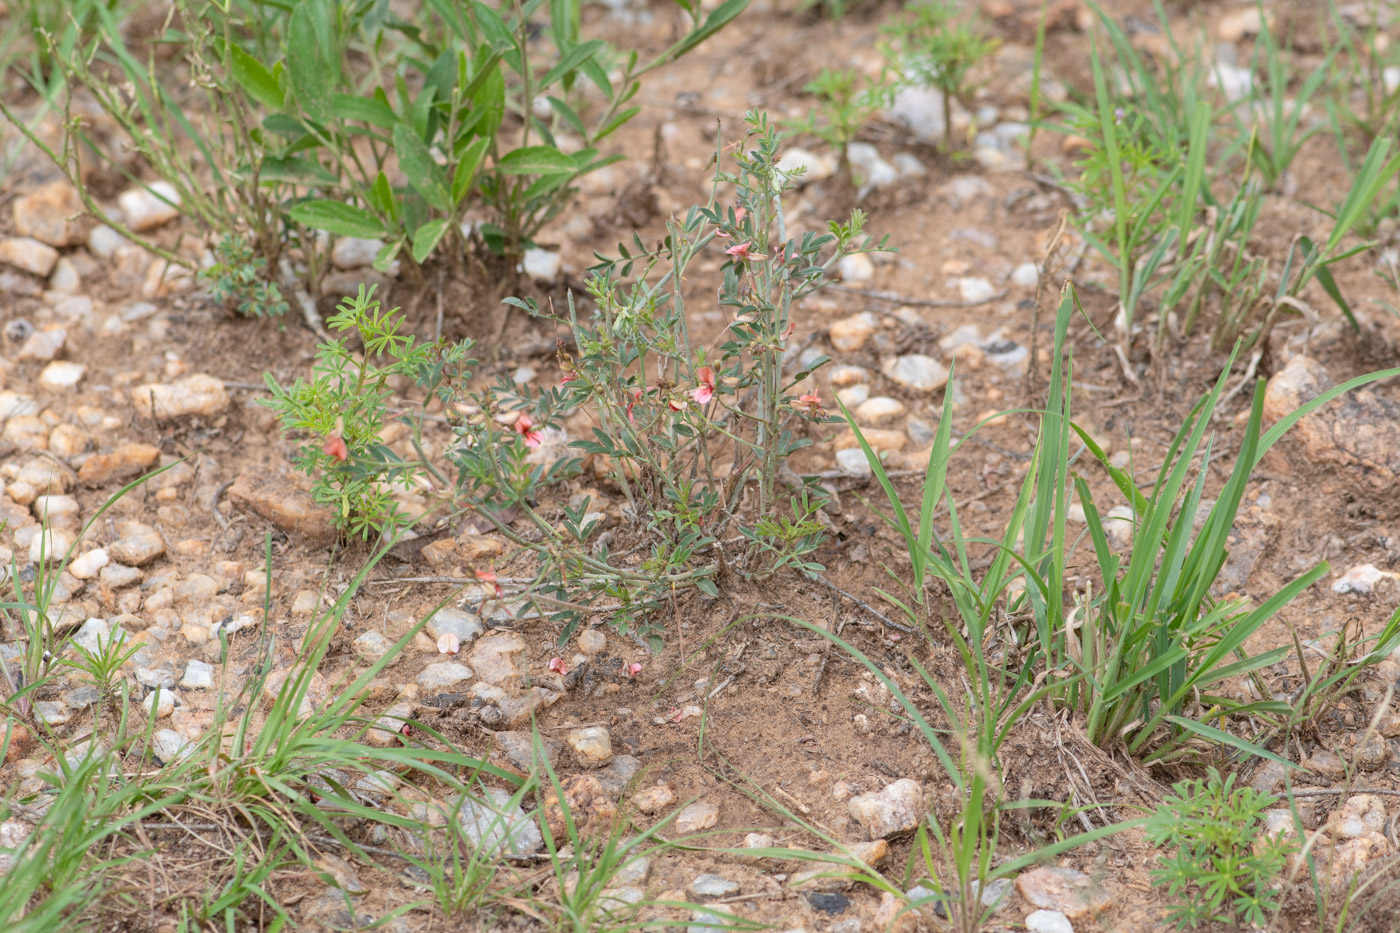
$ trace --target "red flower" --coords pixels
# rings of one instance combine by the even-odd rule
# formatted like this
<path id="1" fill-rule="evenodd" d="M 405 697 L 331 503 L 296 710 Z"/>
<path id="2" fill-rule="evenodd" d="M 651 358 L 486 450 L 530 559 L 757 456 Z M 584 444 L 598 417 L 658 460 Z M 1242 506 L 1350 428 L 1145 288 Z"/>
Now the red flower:
<path id="1" fill-rule="evenodd" d="M 796 327 L 795 322 L 790 321 L 783 331 L 780 336 L 780 341 L 785 341 L 791 337 L 792 337 L 795 332 Z"/>
<path id="2" fill-rule="evenodd" d="M 705 405 L 713 398 L 715 390 L 715 372 L 710 366 L 703 366 L 696 372 L 700 384 L 691 392 L 691 396 L 699 405 Z"/>
<path id="3" fill-rule="evenodd" d="M 733 246 L 726 250 L 726 254 L 732 256 L 739 261 L 763 261 L 765 257 L 761 255 L 756 255 L 751 252 L 752 242 L 746 242 Z"/>
<path id="4" fill-rule="evenodd" d="M 629 678 L 634 678 L 642 670 L 643 666 L 640 662 L 633 662 L 627 666 L 626 671 Z"/>
<path id="5" fill-rule="evenodd" d="M 548 669 L 561 675 L 566 674 L 568 669 L 565 663 L 561 657 L 553 657 L 548 664 Z"/>
<path id="6" fill-rule="evenodd" d="M 348 448 L 339 430 L 328 435 L 322 447 L 322 452 L 340 462 L 345 462 L 348 458 Z"/>
<path id="7" fill-rule="evenodd" d="M 634 407 L 637 402 L 641 400 L 642 392 L 640 388 L 633 388 L 630 392 L 631 398 L 628 402 L 626 408 L 626 413 L 630 423 L 635 424 L 635 418 L 633 412 Z"/>
<path id="8" fill-rule="evenodd" d="M 678 396 L 672 395 L 668 400 L 669 407 L 674 411 L 681 411 L 686 407 L 687 403 L 686 399 L 682 396 Z"/>
<path id="9" fill-rule="evenodd" d="M 502 596 L 503 591 L 497 580 L 497 576 L 494 571 L 477 569 L 474 573 L 475 577 L 479 580 L 493 584 L 496 597 Z"/>
<path id="10" fill-rule="evenodd" d="M 533 419 L 527 414 L 521 413 L 514 425 L 514 430 L 523 437 L 527 447 L 534 448 L 539 446 L 541 442 L 541 435 L 539 431 L 533 430 Z"/>
<path id="11" fill-rule="evenodd" d="M 741 206 L 735 209 L 735 216 L 736 224 L 742 224 L 743 221 L 747 213 L 746 208 Z"/>
<path id="12" fill-rule="evenodd" d="M 577 379 L 577 371 L 569 369 L 562 373 L 560 381 L 561 386 L 569 384 Z"/>
<path id="13" fill-rule="evenodd" d="M 820 396 L 813 394 L 806 394 L 799 397 L 799 402 L 810 407 L 820 407 L 822 403 Z"/>

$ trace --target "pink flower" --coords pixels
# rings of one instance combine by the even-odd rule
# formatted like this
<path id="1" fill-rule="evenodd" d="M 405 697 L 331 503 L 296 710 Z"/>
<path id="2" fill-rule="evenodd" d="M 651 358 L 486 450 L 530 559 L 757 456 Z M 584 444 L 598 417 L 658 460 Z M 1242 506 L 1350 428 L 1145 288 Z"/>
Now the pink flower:
<path id="1" fill-rule="evenodd" d="M 642 664 L 638 662 L 632 662 L 626 666 L 626 670 L 628 678 L 635 678 L 638 673 L 640 673 L 643 668 Z"/>
<path id="2" fill-rule="evenodd" d="M 567 666 L 561 657 L 553 657 L 548 664 L 548 669 L 553 672 L 563 675 L 567 673 Z"/>
<path id="3" fill-rule="evenodd" d="M 631 398 L 628 402 L 626 408 L 626 413 L 630 423 L 635 424 L 635 417 L 633 411 L 635 404 L 641 400 L 642 392 L 640 388 L 633 388 L 630 392 Z"/>
<path id="4" fill-rule="evenodd" d="M 563 371 L 560 381 L 561 386 L 569 384 L 577 379 L 577 371 L 571 369 Z"/>
<path id="5" fill-rule="evenodd" d="M 799 402 L 810 407 L 820 407 L 822 403 L 820 396 L 813 394 L 806 394 L 799 397 Z"/>
<path id="6" fill-rule="evenodd" d="M 796 327 L 795 322 L 790 321 L 783 331 L 780 336 L 780 341 L 785 341 L 792 337 L 795 332 Z"/>
<path id="7" fill-rule="evenodd" d="M 670 408 L 674 411 L 682 411 L 688 404 L 686 400 L 683 396 L 678 396 L 672 395 L 667 401 Z"/>
<path id="8" fill-rule="evenodd" d="M 741 224 L 746 216 L 747 212 L 745 207 L 739 206 L 735 211 L 736 224 Z"/>
<path id="9" fill-rule="evenodd" d="M 541 435 L 539 431 L 533 430 L 533 419 L 527 414 L 521 413 L 514 425 L 514 430 L 523 437 L 527 447 L 534 448 L 539 446 L 541 442 Z"/>
<path id="10" fill-rule="evenodd" d="M 696 372 L 700 384 L 691 392 L 691 396 L 699 405 L 705 405 L 713 398 L 715 390 L 715 374 L 713 368 L 708 366 L 703 366 Z"/>
<path id="11" fill-rule="evenodd" d="M 340 462 L 345 462 L 348 458 L 348 448 L 340 432 L 336 431 L 328 435 L 322 447 L 322 452 Z"/>
<path id="12" fill-rule="evenodd" d="M 755 255 L 751 252 L 752 242 L 745 242 L 726 249 L 726 253 L 739 261 L 750 261 L 748 260 L 762 261 L 764 257 Z"/>
<path id="13" fill-rule="evenodd" d="M 458 653 L 460 649 L 460 640 L 458 636 L 450 632 L 445 632 L 439 638 L 437 644 L 440 653 L 450 655 L 454 655 Z"/>
<path id="14" fill-rule="evenodd" d="M 502 594 L 502 589 L 497 581 L 497 576 L 494 571 L 486 570 L 476 570 L 474 573 L 475 577 L 479 580 L 493 584 L 495 591 L 495 595 L 499 598 Z"/>

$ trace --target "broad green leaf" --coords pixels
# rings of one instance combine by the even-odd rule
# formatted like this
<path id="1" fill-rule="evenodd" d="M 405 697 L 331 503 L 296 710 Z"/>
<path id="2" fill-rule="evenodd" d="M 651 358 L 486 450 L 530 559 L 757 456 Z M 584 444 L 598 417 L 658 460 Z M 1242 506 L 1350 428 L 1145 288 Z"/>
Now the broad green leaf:
<path id="1" fill-rule="evenodd" d="M 495 168 L 502 174 L 512 175 L 549 174 L 572 173 L 578 169 L 572 158 L 555 148 L 546 146 L 533 146 L 514 150 L 499 159 Z"/>
<path id="2" fill-rule="evenodd" d="M 397 121 L 396 117 L 391 108 L 386 103 L 372 97 L 364 97 L 348 94 L 338 93 L 333 96 L 332 105 L 332 113 L 336 119 L 362 122 L 385 129 L 391 129 Z"/>
<path id="3" fill-rule="evenodd" d="M 422 140 L 404 124 L 397 124 L 393 130 L 394 143 L 400 165 L 410 185 L 430 206 L 438 210 L 447 211 L 452 207 L 443 167 L 438 164 Z"/>
<path id="4" fill-rule="evenodd" d="M 321 44 L 318 39 L 309 8 L 311 4 L 303 3 L 298 5 L 291 17 L 288 36 L 288 67 L 293 92 L 302 111 L 313 120 L 320 123 L 328 123 L 332 116 L 331 73 Z"/>
<path id="5" fill-rule="evenodd" d="M 287 213 L 295 221 L 314 229 L 325 230 L 335 235 L 365 238 L 374 238 L 384 236 L 384 224 L 370 212 L 341 202 L 326 200 L 316 200 L 296 204 Z"/>
<path id="6" fill-rule="evenodd" d="M 263 161 L 259 173 L 259 183 L 277 182 L 312 186 L 331 186 L 338 182 L 337 176 L 319 163 L 310 159 L 290 157 L 286 158 L 268 158 Z"/>
<path id="7" fill-rule="evenodd" d="M 487 137 L 477 137 L 459 157 L 452 182 L 451 198 L 454 205 L 460 205 L 469 192 L 484 158 L 487 146 L 490 141 Z"/>
<path id="8" fill-rule="evenodd" d="M 431 221 L 418 228 L 413 235 L 412 255 L 415 262 L 421 264 L 433 251 L 447 230 L 450 223 L 450 218 L 443 218 L 438 220 Z"/>
<path id="9" fill-rule="evenodd" d="M 238 46 L 230 44 L 229 49 L 231 70 L 234 79 L 250 97 L 272 110 L 282 110 L 285 105 L 285 97 L 275 76 L 258 60 Z"/>

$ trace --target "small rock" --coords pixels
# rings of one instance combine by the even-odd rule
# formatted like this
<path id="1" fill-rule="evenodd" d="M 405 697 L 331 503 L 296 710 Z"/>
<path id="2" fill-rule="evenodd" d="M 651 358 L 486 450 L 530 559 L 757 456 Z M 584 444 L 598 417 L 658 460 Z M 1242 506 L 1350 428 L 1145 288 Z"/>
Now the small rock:
<path id="1" fill-rule="evenodd" d="M 876 424 L 905 414 L 906 410 L 905 405 L 896 399 L 885 396 L 879 396 L 868 400 L 858 406 L 854 412 L 857 421 L 862 424 Z"/>
<path id="2" fill-rule="evenodd" d="M 873 475 L 873 470 L 863 450 L 856 448 L 848 448 L 836 451 L 835 456 L 837 467 L 840 471 L 848 475 L 858 477 L 865 477 Z"/>
<path id="3" fill-rule="evenodd" d="M 307 492 L 279 478 L 257 478 L 245 473 L 228 489 L 226 496 L 236 506 L 253 512 L 297 538 L 302 544 L 313 547 L 325 547 L 334 542 L 337 533 L 331 522 L 331 513 L 316 503 Z"/>
<path id="4" fill-rule="evenodd" d="M 1358 794 L 1349 798 L 1336 810 L 1329 817 L 1326 828 L 1335 840 L 1360 838 L 1370 833 L 1380 833 L 1384 831 L 1387 821 L 1387 814 L 1385 804 L 1379 796 L 1370 794 Z"/>
<path id="5" fill-rule="evenodd" d="M 1372 564 L 1363 564 L 1351 568 L 1338 580 L 1332 586 L 1333 592 L 1339 594 L 1355 593 L 1361 595 L 1368 595 L 1384 580 L 1394 578 L 1396 574 L 1381 571 Z"/>
<path id="6" fill-rule="evenodd" d="M 113 483 L 123 483 L 138 476 L 159 459 L 160 449 L 152 445 L 136 443 L 123 443 L 111 451 L 95 453 L 85 459 L 78 471 L 78 480 L 88 487 L 98 487 Z"/>
<path id="7" fill-rule="evenodd" d="M 461 806 L 458 816 L 465 839 L 474 847 L 493 857 L 501 854 L 533 855 L 543 847 L 543 837 L 538 827 L 524 814 L 519 805 L 511 802 L 511 793 L 499 788 L 488 788 L 481 799 L 465 795 L 461 799 Z"/>
<path id="8" fill-rule="evenodd" d="M 179 685 L 188 689 L 212 689 L 214 685 L 214 671 L 211 665 L 205 662 L 197 660 L 189 660 L 183 677 Z"/>
<path id="9" fill-rule="evenodd" d="M 34 516 L 43 525 L 53 527 L 72 527 L 76 525 L 80 516 L 80 508 L 78 503 L 73 497 L 66 495 L 42 495 L 35 498 L 31 507 Z"/>
<path id="10" fill-rule="evenodd" d="M 349 270 L 372 265 L 385 244 L 382 240 L 351 237 L 342 237 L 336 240 L 331 253 L 331 261 L 338 269 Z"/>
<path id="11" fill-rule="evenodd" d="M 785 151 L 776 164 L 777 169 L 787 174 L 791 174 L 806 169 L 797 181 L 802 185 L 823 182 L 834 175 L 837 167 L 835 156 L 827 154 L 817 154 L 801 148 L 790 148 Z"/>
<path id="12" fill-rule="evenodd" d="M 141 581 L 143 576 L 142 572 L 137 568 L 116 564 L 110 564 L 101 569 L 99 577 L 102 584 L 111 589 L 115 590 L 130 586 Z"/>
<path id="13" fill-rule="evenodd" d="M 356 637 L 352 643 L 352 647 L 356 655 L 371 665 L 375 664 L 388 654 L 393 647 L 393 643 L 379 631 L 369 630 Z"/>
<path id="14" fill-rule="evenodd" d="M 1334 781 L 1343 779 L 1346 774 L 1346 767 L 1343 761 L 1334 753 L 1324 750 L 1319 750 L 1301 763 L 1303 768 L 1320 777 Z"/>
<path id="15" fill-rule="evenodd" d="M 1252 6 L 1225 13 L 1216 23 L 1216 32 L 1222 42 L 1236 44 L 1242 40 L 1259 34 L 1262 26 L 1261 12 L 1258 8 Z"/>
<path id="16" fill-rule="evenodd" d="M 153 751 L 162 762 L 174 762 L 190 752 L 192 741 L 174 729 L 162 729 L 155 732 L 152 738 Z"/>
<path id="17" fill-rule="evenodd" d="M 125 226 L 134 232 L 141 232 L 155 228 L 179 216 L 180 193 L 166 181 L 156 181 L 147 188 L 143 187 L 129 189 L 118 196 L 118 203 Z"/>
<path id="18" fill-rule="evenodd" d="M 306 718 L 328 702 L 330 691 L 329 685 L 324 676 L 318 672 L 314 672 L 305 686 L 305 691 L 295 714 L 296 718 Z M 297 685 L 303 675 L 301 671 L 294 672 L 288 668 L 270 673 L 264 683 L 262 690 L 262 700 L 265 706 L 271 707 L 280 699 L 286 691 L 301 688 Z"/>
<path id="19" fill-rule="evenodd" d="M 848 813 L 865 829 L 868 839 L 883 839 L 895 834 L 914 830 L 927 811 L 923 797 L 923 789 L 917 781 L 905 778 L 890 784 L 877 793 L 865 794 L 851 798 L 848 804 Z"/>
<path id="20" fill-rule="evenodd" d="M 1010 280 L 1016 287 L 1031 288 L 1038 286 L 1040 272 L 1036 262 L 1026 262 L 1017 266 L 1010 275 Z"/>
<path id="21" fill-rule="evenodd" d="M 525 252 L 521 266 L 523 271 L 534 280 L 544 282 L 553 282 L 558 276 L 562 267 L 562 258 L 559 253 L 553 251 L 535 248 L 529 248 Z"/>
<path id="22" fill-rule="evenodd" d="M 157 719 L 161 719 L 170 716 L 174 709 L 174 694 L 168 689 L 153 690 L 143 699 L 143 704 L 148 714 Z"/>
<path id="23" fill-rule="evenodd" d="M 473 669 L 458 662 L 439 662 L 426 666 L 418 676 L 416 681 L 425 691 L 440 691 L 457 685 L 473 677 Z"/>
<path id="24" fill-rule="evenodd" d="M 847 387 L 865 383 L 869 381 L 869 373 L 864 367 L 852 365 L 842 365 L 835 367 L 829 371 L 828 378 L 831 385 L 838 387 Z"/>
<path id="25" fill-rule="evenodd" d="M 0 240 L 0 262 L 42 278 L 48 278 L 59 258 L 59 252 L 52 247 L 36 239 L 25 237 L 18 237 Z"/>
<path id="26" fill-rule="evenodd" d="M 401 702 L 393 705 L 374 721 L 374 725 L 366 732 L 366 741 L 371 745 L 378 747 L 388 747 L 398 744 L 408 721 L 412 720 L 414 709 L 413 703 Z"/>
<path id="27" fill-rule="evenodd" d="M 30 562 L 37 564 L 43 563 L 52 564 L 62 561 L 74 542 L 74 534 L 64 529 L 53 528 L 44 530 L 34 536 L 28 551 Z"/>
<path id="28" fill-rule="evenodd" d="M 69 572 L 79 579 L 87 580 L 97 576 L 99 572 L 109 564 L 110 558 L 107 551 L 101 547 L 80 555 L 71 562 L 68 567 Z"/>
<path id="29" fill-rule="evenodd" d="M 483 624 L 477 615 L 455 608 L 447 607 L 437 611 L 427 623 L 425 627 L 429 635 L 436 640 L 447 634 L 455 636 L 458 640 L 459 646 L 467 644 L 483 632 Z"/>
<path id="30" fill-rule="evenodd" d="M 580 766 L 587 768 L 599 768 L 613 759 L 613 753 L 609 732 L 603 727 L 589 727 L 570 731 L 565 738 Z"/>
<path id="31" fill-rule="evenodd" d="M 675 795 L 670 786 L 666 784 L 656 784 L 643 789 L 631 797 L 632 804 L 642 813 L 652 814 L 668 808 L 675 800 Z"/>
<path id="32" fill-rule="evenodd" d="M 567 838 L 566 806 L 577 831 L 582 835 L 588 835 L 611 829 L 618 816 L 616 805 L 598 778 L 592 774 L 574 774 L 560 779 L 558 791 L 552 790 L 546 795 L 542 809 L 547 823 L 555 839 Z M 563 803 L 559 799 L 562 793 Z"/>
<path id="33" fill-rule="evenodd" d="M 741 889 L 739 884 L 716 874 L 702 873 L 691 882 L 690 889 L 697 897 L 706 898 L 715 898 L 727 896 L 736 893 Z"/>
<path id="34" fill-rule="evenodd" d="M 942 388 L 947 384 L 949 375 L 948 370 L 936 360 L 923 354 L 910 354 L 889 360 L 882 368 L 884 375 L 899 384 L 911 390 L 923 392 L 932 392 Z"/>
<path id="35" fill-rule="evenodd" d="M 1390 757 L 1390 750 L 1389 745 L 1381 735 L 1372 732 L 1365 736 L 1356 750 L 1355 755 L 1355 762 L 1363 771 L 1374 771 L 1384 767 Z"/>
<path id="36" fill-rule="evenodd" d="M 989 300 L 996 294 L 996 290 L 987 279 L 979 277 L 964 277 L 956 280 L 957 286 L 961 300 L 968 303 L 981 303 Z"/>
<path id="37" fill-rule="evenodd" d="M 1248 786 L 1257 791 L 1264 794 L 1272 794 L 1286 776 L 1288 767 L 1278 762 L 1265 760 L 1253 773 Z"/>
<path id="38" fill-rule="evenodd" d="M 35 713 L 41 721 L 51 726 L 63 725 L 70 721 L 71 713 L 62 701 L 52 700 L 54 701 L 36 701 L 33 708 Z"/>
<path id="39" fill-rule="evenodd" d="M 851 353 L 861 349 L 878 327 L 878 320 L 872 312 L 862 312 L 832 323 L 829 329 L 829 335 L 833 348 L 842 353 Z"/>
<path id="40" fill-rule="evenodd" d="M 1015 882 L 1015 889 L 1027 903 L 1042 910 L 1060 912 L 1071 921 L 1099 914 L 1111 904 L 1113 898 L 1087 875 L 1074 869 L 1044 866 L 1019 875 Z"/>
<path id="41" fill-rule="evenodd" d="M 905 85 L 900 88 L 886 112 L 890 120 L 904 125 L 915 137 L 924 142 L 934 143 L 942 141 L 947 131 L 943 117 L 943 94 L 932 87 Z"/>
<path id="42" fill-rule="evenodd" d="M 111 557 L 122 564 L 139 567 L 151 562 L 165 553 L 166 547 L 163 537 L 155 528 L 136 522 L 124 522 L 119 528 L 122 537 L 107 548 Z"/>
<path id="43" fill-rule="evenodd" d="M 16 356 L 20 359 L 31 359 L 39 361 L 52 361 L 64 347 L 67 337 L 67 330 L 63 328 L 50 328 L 45 330 L 32 333 L 25 341 Z"/>
<path id="44" fill-rule="evenodd" d="M 48 446 L 49 452 L 60 458 L 68 460 L 80 454 L 86 450 L 90 442 L 89 438 L 83 430 L 74 425 L 68 424 L 60 424 L 50 433 Z"/>
<path id="45" fill-rule="evenodd" d="M 732 910 L 716 906 L 702 909 L 692 909 L 690 922 L 686 929 L 687 933 L 714 933 L 719 930 L 727 930 L 737 928 L 738 924 L 737 916 Z"/>
<path id="46" fill-rule="evenodd" d="M 48 183 L 15 201 L 14 208 L 15 230 L 19 235 L 35 239 L 54 247 L 64 247 L 81 242 L 83 205 L 78 192 L 65 178 Z"/>
<path id="47" fill-rule="evenodd" d="M 1353 877 L 1373 867 L 1375 863 L 1391 856 L 1391 846 L 1385 835 L 1378 832 L 1372 832 L 1354 839 L 1350 839 L 1336 846 L 1333 852 L 1330 868 L 1333 887 L 1344 887 Z"/>
<path id="48" fill-rule="evenodd" d="M 606 649 L 606 636 L 596 629 L 586 629 L 578 635 L 578 647 L 580 652 L 590 658 L 597 655 Z"/>
<path id="49" fill-rule="evenodd" d="M 838 892 L 811 892 L 806 895 L 808 902 L 814 910 L 833 916 L 839 915 L 845 911 L 850 903 L 849 899 L 844 895 Z"/>
<path id="50" fill-rule="evenodd" d="M 689 805 L 680 811 L 674 823 L 674 832 L 684 835 L 703 831 L 712 828 L 718 823 L 719 809 L 717 805 L 704 801 L 698 801 Z"/>
<path id="51" fill-rule="evenodd" d="M 857 283 L 869 281 L 874 276 L 874 264 L 868 255 L 863 253 L 845 255 L 837 264 L 837 272 L 844 283 Z"/>
<path id="52" fill-rule="evenodd" d="M 527 773 L 536 767 L 534 742 L 532 733 L 525 731 L 511 731 L 507 730 L 494 733 L 494 741 L 508 762 L 520 770 Z M 543 753 L 552 766 L 562 747 L 559 741 L 541 734 L 540 739 Z"/>
<path id="53" fill-rule="evenodd" d="M 519 665 L 519 659 L 528 648 L 521 636 L 511 633 L 497 633 L 479 639 L 472 648 L 469 658 L 471 668 L 483 682 L 507 689 L 513 689 L 519 686 L 523 678 Z"/>
<path id="54" fill-rule="evenodd" d="M 105 259 L 115 254 L 117 250 L 125 244 L 125 239 L 111 227 L 103 224 L 94 226 L 88 235 L 87 241 L 88 249 L 94 256 Z"/>
<path id="55" fill-rule="evenodd" d="M 131 390 L 130 395 L 139 414 L 145 418 L 167 419 L 193 415 L 208 417 L 217 414 L 228 407 L 230 400 L 221 380 L 206 374 L 194 374 L 168 385 L 156 384 L 141 385 Z"/>
<path id="56" fill-rule="evenodd" d="M 1025 918 L 1026 929 L 1032 933 L 1074 933 L 1073 927 L 1068 917 L 1063 912 L 1041 909 L 1033 912 Z"/>

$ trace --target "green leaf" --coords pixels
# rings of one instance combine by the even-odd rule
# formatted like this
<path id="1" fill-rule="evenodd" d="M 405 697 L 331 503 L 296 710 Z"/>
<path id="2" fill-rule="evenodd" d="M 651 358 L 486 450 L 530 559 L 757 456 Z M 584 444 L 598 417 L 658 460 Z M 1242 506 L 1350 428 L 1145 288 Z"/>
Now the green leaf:
<path id="1" fill-rule="evenodd" d="M 263 161 L 259 173 L 259 183 L 270 183 L 275 182 L 313 186 L 325 186 L 336 185 L 338 177 L 319 163 L 309 159 L 289 158 L 268 158 Z"/>
<path id="2" fill-rule="evenodd" d="M 329 66 L 314 27 L 308 3 L 298 5 L 291 18 L 288 36 L 288 51 L 287 58 L 291 84 L 297 102 L 304 113 L 318 123 L 328 123 L 332 116 L 332 101 Z"/>
<path id="3" fill-rule="evenodd" d="M 383 223 L 370 212 L 341 202 L 326 200 L 305 201 L 292 207 L 287 214 L 295 221 L 315 229 L 324 230 L 336 235 L 364 238 L 374 238 L 383 236 L 385 232 Z"/>
<path id="4" fill-rule="evenodd" d="M 469 192 L 484 158 L 490 140 L 485 136 L 475 139 L 458 158 L 457 165 L 452 182 L 451 198 L 454 205 L 460 205 Z"/>
<path id="5" fill-rule="evenodd" d="M 236 45 L 230 44 L 229 49 L 231 71 L 234 79 L 250 97 L 272 110 L 282 110 L 285 106 L 285 97 L 274 74 L 254 57 Z"/>
<path id="6" fill-rule="evenodd" d="M 394 143 L 400 166 L 413 189 L 433 208 L 443 211 L 450 210 L 451 204 L 444 169 L 435 160 L 421 138 L 403 124 L 394 125 L 393 133 Z"/>
<path id="7" fill-rule="evenodd" d="M 505 113 L 505 81 L 499 62 L 489 70 L 472 97 L 472 122 L 477 123 L 478 110 L 481 115 L 475 129 L 481 136 L 494 137 L 499 129 Z"/>
<path id="8" fill-rule="evenodd" d="M 572 158 L 555 148 L 547 146 L 534 146 L 517 149 L 500 158 L 496 165 L 497 171 L 505 175 L 551 174 L 572 173 L 578 169 Z"/>
<path id="9" fill-rule="evenodd" d="M 1257 756 L 1291 767 L 1293 763 L 1255 744 L 1224 731 L 1181 716 L 1169 715 L 1166 720 L 1186 730 Z"/>
<path id="10" fill-rule="evenodd" d="M 574 46 L 547 72 L 538 85 L 537 91 L 543 92 L 562 78 L 573 73 L 585 62 L 595 57 L 607 45 L 603 40 L 595 39 Z"/>
<path id="11" fill-rule="evenodd" d="M 388 104 L 374 98 L 338 93 L 332 98 L 332 113 L 336 119 L 344 121 L 358 121 L 385 129 L 391 129 L 397 121 L 394 113 Z"/>
<path id="12" fill-rule="evenodd" d="M 415 262 L 421 264 L 434 250 L 447 230 L 450 223 L 450 217 L 431 221 L 418 228 L 413 235 L 412 255 Z"/>

